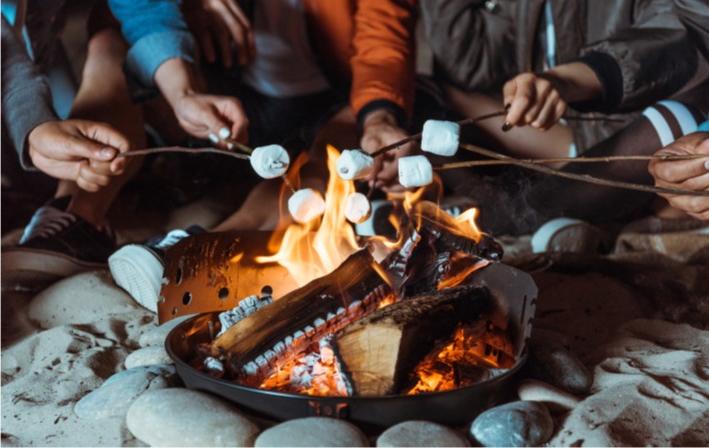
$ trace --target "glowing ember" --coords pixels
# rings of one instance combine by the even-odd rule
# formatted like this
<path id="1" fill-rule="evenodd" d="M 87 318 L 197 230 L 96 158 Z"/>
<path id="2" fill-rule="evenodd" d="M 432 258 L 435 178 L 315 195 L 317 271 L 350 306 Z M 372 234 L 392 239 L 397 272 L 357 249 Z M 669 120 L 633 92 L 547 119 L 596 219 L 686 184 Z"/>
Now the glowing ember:
<path id="1" fill-rule="evenodd" d="M 468 386 L 491 377 L 493 373 L 490 369 L 499 369 L 512 367 L 514 363 L 514 347 L 505 333 L 495 328 L 488 328 L 484 323 L 473 326 L 458 326 L 451 341 L 426 356 L 413 371 L 412 377 L 416 384 L 405 393 L 411 395 L 429 392 L 445 391 Z"/>

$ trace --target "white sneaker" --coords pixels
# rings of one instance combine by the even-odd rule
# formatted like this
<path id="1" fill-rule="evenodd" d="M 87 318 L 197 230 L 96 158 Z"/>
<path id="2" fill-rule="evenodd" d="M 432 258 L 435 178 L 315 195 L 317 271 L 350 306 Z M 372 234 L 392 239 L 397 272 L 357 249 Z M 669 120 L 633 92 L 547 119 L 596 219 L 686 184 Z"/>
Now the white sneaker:
<path id="1" fill-rule="evenodd" d="M 164 266 L 162 256 L 164 250 L 191 234 L 179 228 L 171 231 L 161 239 L 152 244 L 145 245 L 131 244 L 124 246 L 112 254 L 108 259 L 108 263 L 110 271 L 116 284 L 127 292 L 142 306 L 153 312 L 157 313 L 157 303 L 163 281 Z"/>

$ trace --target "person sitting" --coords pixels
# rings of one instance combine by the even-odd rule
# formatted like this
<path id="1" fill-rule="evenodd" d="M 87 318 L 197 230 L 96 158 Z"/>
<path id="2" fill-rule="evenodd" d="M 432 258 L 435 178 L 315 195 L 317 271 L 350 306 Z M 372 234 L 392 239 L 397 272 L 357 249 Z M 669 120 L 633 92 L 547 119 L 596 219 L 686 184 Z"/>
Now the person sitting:
<path id="1" fill-rule="evenodd" d="M 480 123 L 479 129 L 486 141 L 518 157 L 560 157 L 651 154 L 683 135 L 694 132 L 709 112 L 709 83 L 705 75 L 688 87 L 698 67 L 697 44 L 690 32 L 693 28 L 686 22 L 671 2 L 644 3 L 633 0 L 615 0 L 611 2 L 578 2 L 571 5 L 553 0 L 520 0 L 513 2 L 486 2 L 421 0 L 424 28 L 435 57 L 436 72 L 443 81 L 452 107 L 457 113 L 471 117 L 508 108 L 504 117 Z M 575 181 L 533 176 L 520 181 L 509 202 L 510 207 L 532 208 L 534 212 L 526 213 L 517 229 L 505 228 L 500 222 L 508 218 L 486 216 L 507 231 L 529 231 L 555 216 L 568 216 L 598 222 L 625 219 L 646 208 L 653 195 L 588 185 Z M 652 179 L 645 164 L 570 164 L 565 170 L 631 182 L 650 184 Z M 702 6 L 695 2 L 684 2 L 688 10 L 701 14 Z M 498 190 L 486 200 L 500 202 Z"/>

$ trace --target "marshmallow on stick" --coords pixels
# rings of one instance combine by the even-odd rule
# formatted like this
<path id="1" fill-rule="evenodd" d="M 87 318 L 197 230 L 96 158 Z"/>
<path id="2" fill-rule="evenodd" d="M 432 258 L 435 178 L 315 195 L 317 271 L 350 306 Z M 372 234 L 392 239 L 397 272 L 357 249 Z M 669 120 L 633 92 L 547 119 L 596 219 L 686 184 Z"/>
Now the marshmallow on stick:
<path id="1" fill-rule="evenodd" d="M 297 190 L 288 200 L 288 210 L 295 221 L 301 223 L 306 223 L 324 214 L 325 210 L 325 201 L 320 193 L 310 188 Z"/>
<path id="2" fill-rule="evenodd" d="M 357 224 L 364 222 L 369 218 L 371 211 L 371 206 L 369 200 L 366 195 L 358 192 L 355 192 L 348 195 L 345 200 L 344 207 L 344 211 L 346 219 L 351 222 Z"/>
<path id="3" fill-rule="evenodd" d="M 398 160 L 399 183 L 403 186 L 407 188 L 424 186 L 430 184 L 433 179 L 433 173 L 432 166 L 428 159 L 422 155 L 403 157 Z"/>
<path id="4" fill-rule="evenodd" d="M 289 166 L 290 160 L 288 152 L 281 145 L 272 144 L 255 148 L 250 156 L 250 163 L 255 172 L 262 178 L 269 179 L 280 177 L 286 172 Z"/>
<path id="5" fill-rule="evenodd" d="M 459 146 L 460 125 L 454 122 L 435 120 L 427 120 L 424 124 L 422 133 L 421 150 L 437 155 L 449 157 L 455 155 Z"/>
<path id="6" fill-rule="evenodd" d="M 336 161 L 336 167 L 339 177 L 345 180 L 356 180 L 368 177 L 372 172 L 374 165 L 374 160 L 372 157 L 360 150 L 344 150 Z"/>

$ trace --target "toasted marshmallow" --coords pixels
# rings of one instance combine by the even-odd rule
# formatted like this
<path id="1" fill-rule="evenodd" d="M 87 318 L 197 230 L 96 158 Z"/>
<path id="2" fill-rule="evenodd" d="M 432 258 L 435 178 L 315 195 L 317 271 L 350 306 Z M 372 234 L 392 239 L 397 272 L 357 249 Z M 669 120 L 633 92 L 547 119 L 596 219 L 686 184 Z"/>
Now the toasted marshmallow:
<path id="1" fill-rule="evenodd" d="M 418 155 L 416 156 L 401 157 L 398 161 L 399 183 L 403 186 L 407 188 L 424 186 L 430 184 L 433 178 L 432 171 L 432 166 L 426 157 L 422 155 Z"/>
<path id="2" fill-rule="evenodd" d="M 325 210 L 325 201 L 320 193 L 310 188 L 297 190 L 288 200 L 288 210 L 296 222 L 302 223 L 306 223 L 322 215 Z"/>
<path id="3" fill-rule="evenodd" d="M 274 144 L 272 145 L 262 146 L 254 149 L 250 157 L 250 163 L 256 173 L 261 177 L 266 179 L 270 179 L 282 176 L 287 170 L 289 166 L 290 160 L 288 153 L 282 146 Z"/>
<path id="4" fill-rule="evenodd" d="M 458 149 L 459 144 L 460 124 L 449 121 L 431 120 L 427 120 L 424 124 L 422 133 L 421 150 L 438 155 L 449 157 L 455 155 Z"/>
<path id="5" fill-rule="evenodd" d="M 336 167 L 339 177 L 345 180 L 354 180 L 366 178 L 371 174 L 374 164 L 374 159 L 370 156 L 360 150 L 344 150 L 336 161 Z"/>
<path id="6" fill-rule="evenodd" d="M 369 199 L 363 194 L 358 192 L 355 192 L 348 195 L 345 200 L 344 207 L 344 211 L 346 219 L 351 222 L 357 224 L 361 223 L 367 220 L 371 212 L 371 207 Z"/>

